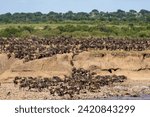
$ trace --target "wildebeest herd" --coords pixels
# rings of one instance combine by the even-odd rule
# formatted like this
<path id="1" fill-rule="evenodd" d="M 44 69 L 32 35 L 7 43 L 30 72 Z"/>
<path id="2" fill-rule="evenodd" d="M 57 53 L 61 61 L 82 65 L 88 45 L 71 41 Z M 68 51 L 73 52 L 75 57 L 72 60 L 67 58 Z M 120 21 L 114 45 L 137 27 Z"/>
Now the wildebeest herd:
<path id="1" fill-rule="evenodd" d="M 54 37 L 49 39 L 43 38 L 44 39 L 34 38 L 36 37 L 26 39 L 10 38 L 6 39 L 2 38 L 0 38 L 0 52 L 5 53 L 7 53 L 9 59 L 13 54 L 16 58 L 23 59 L 24 59 L 25 62 L 32 60 L 38 59 L 46 57 L 50 57 L 57 54 L 70 53 L 77 53 L 91 49 L 102 50 L 114 50 L 137 51 L 150 50 L 150 39 L 119 39 L 103 38 L 99 38 L 77 39 L 70 37 L 65 37 L 61 36 L 63 37 Z"/>
<path id="2" fill-rule="evenodd" d="M 98 50 L 109 50 L 111 51 L 116 50 L 133 51 L 137 51 L 150 50 L 150 39 L 121 39 L 99 38 L 77 39 L 70 37 L 65 37 L 61 36 L 63 37 L 55 37 L 48 39 L 44 38 L 42 39 L 33 37 L 31 38 L 26 39 L 12 38 L 4 39 L 6 38 L 0 38 L 0 51 L 1 53 L 5 53 L 9 56 L 8 57 L 14 56 L 15 58 L 24 59 L 24 63 L 32 60 L 39 59 L 46 57 L 51 57 L 56 54 L 73 53 L 73 55 L 75 55 L 84 51 L 87 51 L 91 49 Z M 49 95 L 58 96 L 64 96 L 68 95 L 71 99 L 72 98 L 76 95 L 83 93 L 92 92 L 99 92 L 100 88 L 104 86 L 111 86 L 115 83 L 120 83 L 124 82 L 127 78 L 126 76 L 118 76 L 114 75 L 110 76 L 111 75 L 102 76 L 87 70 L 81 68 L 77 69 L 72 66 L 73 67 L 71 76 L 65 76 L 65 78 L 63 79 L 57 76 L 54 76 L 50 78 L 42 77 L 22 77 L 16 76 L 14 79 L 14 84 L 18 86 L 19 86 L 20 89 L 25 89 L 29 91 L 33 91 L 40 92 L 46 90 L 51 94 Z M 146 54 L 142 56 L 145 57 L 150 56 Z"/>
<path id="3" fill-rule="evenodd" d="M 96 75 L 96 73 L 92 72 L 89 71 L 82 68 L 77 69 L 73 67 L 71 76 L 66 76 L 65 79 L 61 79 L 61 78 L 57 76 L 53 76 L 52 78 L 48 78 L 44 77 L 45 78 L 27 77 L 15 77 L 14 82 L 15 85 L 19 85 L 20 89 L 25 89 L 29 91 L 33 91 L 40 92 L 44 90 L 46 90 L 50 92 L 50 95 L 57 96 L 63 96 L 67 95 L 71 98 L 73 98 L 74 95 L 78 95 L 81 93 L 93 92 L 97 92 L 99 91 L 101 87 L 106 86 L 106 85 L 109 86 L 113 85 L 115 83 L 120 83 L 124 82 L 127 78 L 124 76 L 123 75 L 121 76 L 111 75 L 113 76 L 108 75 L 104 76 Z"/>

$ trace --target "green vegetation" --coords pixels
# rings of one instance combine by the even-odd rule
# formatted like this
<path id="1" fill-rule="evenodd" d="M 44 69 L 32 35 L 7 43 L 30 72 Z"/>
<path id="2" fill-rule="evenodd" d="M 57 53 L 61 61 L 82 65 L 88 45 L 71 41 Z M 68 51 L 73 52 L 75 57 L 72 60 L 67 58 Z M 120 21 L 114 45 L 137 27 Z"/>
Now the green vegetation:
<path id="1" fill-rule="evenodd" d="M 0 15 L 0 37 L 27 37 L 32 36 L 47 37 L 63 35 L 67 36 L 80 37 L 107 37 L 124 38 L 128 37 L 129 38 L 150 38 L 150 11 L 144 10 L 142 10 L 139 12 L 132 10 L 128 12 L 122 11 L 123 10 L 119 10 L 116 12 L 99 12 L 97 9 L 93 10 L 89 13 L 82 12 L 76 13 L 71 12 L 73 11 L 66 12 L 68 13 L 59 13 L 51 12 L 47 14 L 43 14 L 39 12 L 33 13 L 13 13 L 15 14 L 8 13 Z"/>

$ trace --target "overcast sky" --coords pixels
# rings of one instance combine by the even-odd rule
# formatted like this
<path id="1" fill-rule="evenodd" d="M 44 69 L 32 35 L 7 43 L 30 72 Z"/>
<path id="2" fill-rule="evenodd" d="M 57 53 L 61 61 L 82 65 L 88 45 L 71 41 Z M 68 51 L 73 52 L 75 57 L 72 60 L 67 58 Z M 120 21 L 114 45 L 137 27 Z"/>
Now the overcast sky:
<path id="1" fill-rule="evenodd" d="M 134 9 L 139 11 L 141 9 L 145 9 L 150 10 L 150 0 L 0 0 L 0 14 L 10 12 L 12 13 L 17 12 L 35 12 L 39 11 L 44 13 L 48 13 L 50 11 L 62 12 L 66 12 L 70 10 L 75 12 L 82 11 L 89 12 L 93 9 L 97 9 L 100 11 L 115 11 L 118 9 L 126 10 L 127 11 L 130 9 Z"/>

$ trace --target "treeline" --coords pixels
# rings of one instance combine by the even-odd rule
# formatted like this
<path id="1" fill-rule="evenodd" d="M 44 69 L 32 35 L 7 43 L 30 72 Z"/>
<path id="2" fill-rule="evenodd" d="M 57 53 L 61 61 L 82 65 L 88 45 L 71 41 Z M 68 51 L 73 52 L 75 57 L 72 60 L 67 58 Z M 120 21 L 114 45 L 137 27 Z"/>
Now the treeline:
<path id="1" fill-rule="evenodd" d="M 118 10 L 115 12 L 101 12 L 95 9 L 88 13 L 84 12 L 73 13 L 75 12 L 69 11 L 65 13 L 59 13 L 53 12 L 53 11 L 46 14 L 40 13 L 42 12 L 30 13 L 18 13 L 10 14 L 12 13 L 1 14 L 0 17 L 0 23 L 31 23 L 52 22 L 62 21 L 69 20 L 79 21 L 84 20 L 96 20 L 103 21 L 116 22 L 120 21 L 135 22 L 150 22 L 150 11 L 146 10 L 143 9 L 138 12 L 134 10 L 131 10 L 127 12 L 122 10 Z"/>

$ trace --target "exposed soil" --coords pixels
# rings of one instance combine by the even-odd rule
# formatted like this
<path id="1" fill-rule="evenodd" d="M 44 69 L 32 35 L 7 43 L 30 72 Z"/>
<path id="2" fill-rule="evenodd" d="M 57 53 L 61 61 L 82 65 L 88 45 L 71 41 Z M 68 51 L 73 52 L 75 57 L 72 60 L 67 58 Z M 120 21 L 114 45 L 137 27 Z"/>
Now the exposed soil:
<path id="1" fill-rule="evenodd" d="M 119 84 L 121 83 L 116 84 L 112 86 L 105 86 L 100 88 L 98 92 L 87 92 L 83 91 L 79 94 L 81 95 L 76 94 L 71 98 L 70 97 L 69 95 L 60 96 L 56 95 L 55 96 L 51 95 L 49 91 L 45 90 L 44 90 L 40 92 L 35 90 L 30 91 L 27 89 L 19 89 L 19 87 L 13 84 L 15 83 L 12 82 L 2 83 L 0 89 L 0 99 L 15 99 L 19 100 L 36 99 L 54 99 L 52 100 L 56 99 L 111 99 L 112 97 L 116 97 L 115 99 L 119 98 L 120 97 L 139 97 L 144 94 L 150 95 L 150 81 L 126 81 L 126 82 Z"/>
<path id="2" fill-rule="evenodd" d="M 141 95 L 150 95 L 150 58 L 149 41 L 142 41 L 138 40 L 134 46 L 131 44 L 135 42 L 133 40 L 129 41 L 122 40 L 122 42 L 114 40 L 110 41 L 106 40 L 102 47 L 97 43 L 104 40 L 87 41 L 89 40 L 77 41 L 78 40 L 69 42 L 65 40 L 60 42 L 57 39 L 57 42 L 53 42 L 54 40 L 44 42 L 49 44 L 54 46 L 52 50 L 51 49 L 42 44 L 43 42 L 35 39 L 36 45 L 34 49 L 28 42 L 30 48 L 24 47 L 20 48 L 25 41 L 16 40 L 11 43 L 11 41 L 1 41 L 0 68 L 0 99 L 102 99 L 110 97 L 122 97 L 126 96 L 133 97 L 137 97 Z M 37 47 L 41 47 L 45 47 L 51 53 L 47 54 L 44 48 L 40 50 L 36 53 Z M 121 45 L 115 47 L 114 44 L 110 45 L 112 42 L 126 44 L 120 49 Z M 60 80 L 60 82 L 56 80 L 56 82 L 51 83 L 51 79 L 55 78 Z M 57 43 L 68 44 L 65 47 L 65 49 Z M 33 43 L 34 39 L 26 41 Z M 48 83 L 40 85 L 41 82 Z M 56 48 L 60 50 L 60 52 L 55 50 Z M 72 70 L 74 69 L 78 70 L 75 72 Z M 86 46 L 84 42 L 87 42 Z M 142 47 L 140 43 L 143 43 Z M 30 51 L 33 49 L 35 51 Z M 16 80 L 18 78 L 21 80 Z M 12 44 L 11 46 L 8 44 Z M 61 48 L 57 48 L 58 46 Z"/>
<path id="3" fill-rule="evenodd" d="M 143 52 L 130 52 L 104 51 L 97 51 L 93 51 L 83 52 L 79 54 L 74 56 L 74 58 L 72 58 L 72 54 L 61 54 L 55 55 L 52 57 L 43 58 L 43 59 L 34 60 L 27 62 L 22 62 L 24 61 L 13 57 L 12 57 L 8 59 L 6 54 L 1 54 L 0 57 L 0 78 L 2 81 L 10 79 L 13 77 L 18 76 L 28 76 L 39 77 L 37 76 L 47 77 L 60 76 L 58 77 L 64 78 L 65 75 L 69 76 L 71 73 L 73 67 L 78 68 L 83 68 L 90 71 L 95 72 L 100 75 L 124 75 L 128 77 L 128 79 L 137 80 L 150 80 L 150 58 L 144 58 L 143 60 Z M 102 58 L 101 55 L 105 55 Z"/>

